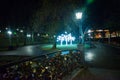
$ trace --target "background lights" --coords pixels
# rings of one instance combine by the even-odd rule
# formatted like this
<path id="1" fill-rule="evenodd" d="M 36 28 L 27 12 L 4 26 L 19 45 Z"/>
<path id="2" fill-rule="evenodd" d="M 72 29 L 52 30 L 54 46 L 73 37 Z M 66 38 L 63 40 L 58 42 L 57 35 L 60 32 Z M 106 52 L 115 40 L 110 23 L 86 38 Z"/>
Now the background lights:
<path id="1" fill-rule="evenodd" d="M 52 36 L 55 38 L 56 36 L 57 35 Z"/>
<path id="2" fill-rule="evenodd" d="M 89 33 L 88 35 L 90 36 L 92 34 Z"/>
<path id="3" fill-rule="evenodd" d="M 31 37 L 31 34 L 27 34 L 27 37 Z"/>
<path id="4" fill-rule="evenodd" d="M 5 29 L 8 30 L 7 26 Z"/>
<path id="5" fill-rule="evenodd" d="M 37 35 L 38 36 L 40 36 L 39 32 Z"/>
<path id="6" fill-rule="evenodd" d="M 21 33 L 23 33 L 23 30 L 20 30 Z"/>
<path id="7" fill-rule="evenodd" d="M 16 30 L 19 31 L 18 27 Z"/>
<path id="8" fill-rule="evenodd" d="M 88 29 L 88 33 L 91 33 L 93 31 L 89 30 Z"/>

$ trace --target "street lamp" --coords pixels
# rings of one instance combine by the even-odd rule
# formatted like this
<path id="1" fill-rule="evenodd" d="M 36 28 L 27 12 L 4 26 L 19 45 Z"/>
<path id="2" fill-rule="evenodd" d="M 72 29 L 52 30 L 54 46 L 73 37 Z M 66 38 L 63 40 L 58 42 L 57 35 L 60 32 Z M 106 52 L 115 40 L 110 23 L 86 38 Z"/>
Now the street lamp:
<path id="1" fill-rule="evenodd" d="M 23 33 L 23 30 L 20 30 L 21 33 Z"/>
<path id="2" fill-rule="evenodd" d="M 82 12 L 78 12 L 74 15 L 76 15 L 76 19 L 82 19 Z"/>
<path id="3" fill-rule="evenodd" d="M 30 34 L 28 34 L 26 35 L 27 39 L 27 43 L 30 44 L 31 44 L 31 39 L 32 35 Z"/>
<path id="4" fill-rule="evenodd" d="M 12 35 L 12 31 L 9 30 L 7 31 L 8 35 Z"/>
<path id="5" fill-rule="evenodd" d="M 11 47 L 11 39 L 12 31 L 8 30 L 7 32 L 9 36 L 9 44 Z"/>
<path id="6" fill-rule="evenodd" d="M 31 34 L 29 34 L 25 35 L 29 38 L 31 37 Z"/>
<path id="7" fill-rule="evenodd" d="M 84 36 L 82 26 L 81 22 L 83 21 L 81 21 L 82 17 L 82 12 L 77 12 L 76 14 L 75 12 L 76 19 L 79 20 L 79 25 L 78 23 L 79 27 L 79 43 L 80 41 L 80 36 L 81 34 L 82 43 L 83 45 L 84 41 Z"/>

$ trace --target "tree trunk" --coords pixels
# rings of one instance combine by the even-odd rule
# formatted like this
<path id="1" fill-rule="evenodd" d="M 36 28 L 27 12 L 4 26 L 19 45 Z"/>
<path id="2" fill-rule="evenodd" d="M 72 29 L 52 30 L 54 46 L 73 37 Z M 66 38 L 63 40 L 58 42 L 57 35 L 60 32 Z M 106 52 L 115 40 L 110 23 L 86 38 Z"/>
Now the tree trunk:
<path id="1" fill-rule="evenodd" d="M 54 43 L 52 48 L 55 49 L 56 49 L 56 42 Z"/>
<path id="2" fill-rule="evenodd" d="M 52 49 L 56 49 L 56 39 L 54 38 L 53 46 Z"/>

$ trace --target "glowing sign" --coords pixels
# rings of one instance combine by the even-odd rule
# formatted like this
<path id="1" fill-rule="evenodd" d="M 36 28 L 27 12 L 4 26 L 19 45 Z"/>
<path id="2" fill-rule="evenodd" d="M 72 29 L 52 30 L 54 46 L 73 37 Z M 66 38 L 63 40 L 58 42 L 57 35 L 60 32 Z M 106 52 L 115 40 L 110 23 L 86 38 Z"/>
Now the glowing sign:
<path id="1" fill-rule="evenodd" d="M 65 34 L 61 34 L 61 35 L 57 37 L 57 41 L 60 41 L 60 44 L 63 45 L 64 40 L 66 43 L 67 46 L 69 42 L 71 46 L 72 44 L 72 43 L 75 39 L 75 37 L 72 37 L 71 33 L 67 34 L 65 31 Z"/>

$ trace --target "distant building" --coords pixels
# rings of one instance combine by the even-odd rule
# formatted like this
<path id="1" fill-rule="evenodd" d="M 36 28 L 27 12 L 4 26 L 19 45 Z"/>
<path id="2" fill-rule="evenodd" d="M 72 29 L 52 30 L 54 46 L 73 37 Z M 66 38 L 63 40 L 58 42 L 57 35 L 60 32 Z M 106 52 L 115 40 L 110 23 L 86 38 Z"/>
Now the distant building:
<path id="1" fill-rule="evenodd" d="M 110 38 L 115 37 L 120 37 L 120 31 L 111 32 L 110 34 L 110 30 L 106 29 L 104 30 L 100 29 L 98 30 L 90 30 L 86 33 L 86 37 L 89 38 L 107 38 L 112 37 Z"/>

